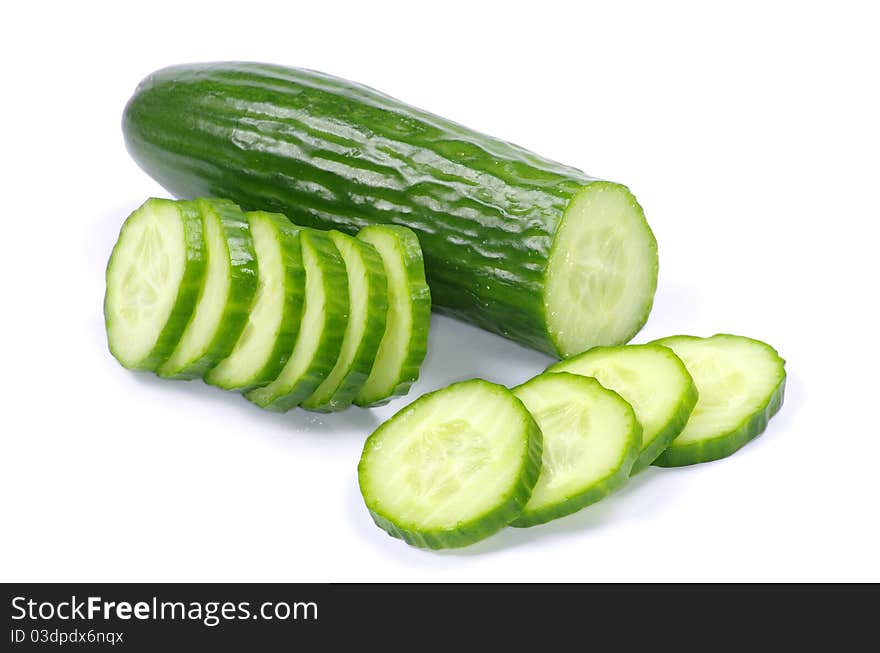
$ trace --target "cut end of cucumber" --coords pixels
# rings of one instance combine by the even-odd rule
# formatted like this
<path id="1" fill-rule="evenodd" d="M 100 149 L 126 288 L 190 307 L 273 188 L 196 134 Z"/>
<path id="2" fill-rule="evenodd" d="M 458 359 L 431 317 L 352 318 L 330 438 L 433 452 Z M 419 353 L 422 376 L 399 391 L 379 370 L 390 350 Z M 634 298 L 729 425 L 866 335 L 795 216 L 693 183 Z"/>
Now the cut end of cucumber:
<path id="1" fill-rule="evenodd" d="M 187 254 L 184 227 L 178 207 L 173 202 L 153 199 L 148 201 L 127 219 L 108 265 L 105 315 L 109 348 L 122 365 L 129 368 L 139 368 L 146 365 L 173 310 L 186 265 Z"/>
<path id="2" fill-rule="evenodd" d="M 557 230 L 548 262 L 544 302 L 549 336 L 560 356 L 567 357 L 598 345 L 617 345 L 628 341 L 639 331 L 646 321 L 652 305 L 657 282 L 658 266 L 657 244 L 638 202 L 626 187 L 614 183 L 597 181 L 587 185 L 572 199 Z"/>

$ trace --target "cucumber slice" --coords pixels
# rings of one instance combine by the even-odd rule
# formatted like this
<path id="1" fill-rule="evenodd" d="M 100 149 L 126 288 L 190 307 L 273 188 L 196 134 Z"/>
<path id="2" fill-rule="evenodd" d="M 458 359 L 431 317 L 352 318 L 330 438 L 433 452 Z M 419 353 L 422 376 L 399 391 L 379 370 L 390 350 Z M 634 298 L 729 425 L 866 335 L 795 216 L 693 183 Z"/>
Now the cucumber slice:
<path id="1" fill-rule="evenodd" d="M 254 245 L 259 271 L 256 290 L 245 325 L 231 353 L 205 376 L 207 382 L 225 389 L 234 389 L 244 392 L 267 384 L 274 380 L 283 368 L 294 347 L 300 328 L 305 287 L 305 278 L 299 236 L 299 229 L 282 215 L 263 212 L 246 213 Z"/>
<path id="2" fill-rule="evenodd" d="M 640 454 L 630 473 L 635 474 L 651 464 L 683 429 L 697 401 L 697 390 L 691 377 L 682 361 L 668 347 L 652 344 L 593 348 L 577 356 L 550 366 L 547 372 L 567 372 L 597 379 L 604 387 L 616 392 L 631 405 L 642 428 L 642 441 Z"/>
<path id="3" fill-rule="evenodd" d="M 339 357 L 333 369 L 311 396 L 301 403 L 303 408 L 323 412 L 339 411 L 349 407 L 369 376 L 385 329 L 388 308 L 387 297 L 387 282 L 382 260 L 373 245 L 332 230 L 328 234 L 338 249 L 347 270 L 350 311 Z"/>
<path id="4" fill-rule="evenodd" d="M 673 350 L 682 360 L 693 378 L 700 396 L 685 427 L 665 451 L 653 464 L 664 467 L 681 466 L 716 460 L 730 455 L 764 431 L 770 418 L 779 410 L 783 402 L 786 373 L 784 368 L 785 362 L 772 347 L 763 342 L 744 337 L 726 334 L 718 334 L 708 338 L 688 336 L 673 336 L 654 341 Z"/>
<path id="5" fill-rule="evenodd" d="M 349 304 L 348 283 L 345 265 L 333 240 L 324 232 L 304 228 L 300 228 L 300 240 L 306 279 L 304 308 L 300 330 L 292 353 L 276 379 L 267 385 L 245 394 L 249 400 L 264 408 L 279 412 L 290 410 L 312 394 L 333 369 L 339 357 L 348 319 Z"/>
<path id="6" fill-rule="evenodd" d="M 382 259 L 387 279 L 388 297 L 388 311 L 385 329 L 370 375 L 353 402 L 362 407 L 382 405 L 393 397 L 406 394 L 414 381 L 418 378 L 420 365 L 426 355 L 431 306 L 430 291 L 426 283 L 421 247 L 415 234 L 409 228 L 393 225 L 376 225 L 362 228 L 357 237 L 375 247 Z"/>
<path id="7" fill-rule="evenodd" d="M 640 205 L 626 187 L 606 182 L 596 182 L 587 185 L 572 199 L 556 232 L 547 265 L 544 300 L 547 317 L 547 330 L 557 352 L 567 357 L 597 345 L 615 345 L 629 341 L 644 325 L 652 307 L 658 272 L 657 244 Z"/>
<path id="8" fill-rule="evenodd" d="M 403 409 L 382 425 L 367 439 L 358 468 L 359 484 L 366 505 L 376 524 L 393 536 L 419 547 L 440 548 L 465 546 L 495 533 L 516 517 L 528 500 L 539 474 L 541 457 L 541 431 L 525 407 L 507 388 L 479 379 L 456 383 L 423 396 Z"/>
<path id="9" fill-rule="evenodd" d="M 123 225 L 107 266 L 104 308 L 105 322 L 110 352 L 125 368 L 154 370 L 171 355 L 193 314 L 203 280 L 206 260 L 201 218 L 193 203 L 151 198 L 129 216 Z"/>
<path id="10" fill-rule="evenodd" d="M 195 203 L 201 214 L 207 252 L 207 262 L 205 278 L 193 316 L 171 356 L 157 371 L 161 376 L 185 379 L 199 378 L 231 353 L 247 321 L 248 314 L 257 284 L 257 269 L 256 256 L 247 220 L 239 207 L 230 201 L 215 199 L 198 199 Z"/>
<path id="11" fill-rule="evenodd" d="M 546 522 L 575 512 L 601 499 L 625 483 L 639 454 L 641 442 L 641 427 L 631 406 L 615 392 L 607 389 L 594 379 L 563 372 L 542 374 L 513 389 L 513 394 L 519 398 L 533 415 L 543 434 L 543 461 L 540 475 L 531 497 L 521 513 L 510 525 L 525 527 Z"/>

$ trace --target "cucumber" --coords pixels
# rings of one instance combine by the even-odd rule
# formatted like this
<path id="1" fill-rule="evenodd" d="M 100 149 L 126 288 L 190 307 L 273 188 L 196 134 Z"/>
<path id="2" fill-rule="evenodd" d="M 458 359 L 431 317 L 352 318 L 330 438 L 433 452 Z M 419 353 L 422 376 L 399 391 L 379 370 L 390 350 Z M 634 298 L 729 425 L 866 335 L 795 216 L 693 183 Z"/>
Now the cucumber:
<path id="1" fill-rule="evenodd" d="M 653 465 L 665 467 L 683 466 L 716 460 L 730 455 L 763 432 L 769 420 L 780 408 L 783 402 L 786 377 L 785 362 L 772 347 L 763 342 L 744 337 L 727 334 L 717 334 L 708 338 L 688 336 L 673 336 L 654 341 L 673 350 L 682 360 L 693 378 L 700 396 L 685 427 Z"/>
<path id="2" fill-rule="evenodd" d="M 366 505 L 376 524 L 391 535 L 416 546 L 434 549 L 465 546 L 495 533 L 516 517 L 529 499 L 538 477 L 541 463 L 541 431 L 522 403 L 507 388 L 479 379 L 456 383 L 425 395 L 400 411 L 371 434 L 365 444 L 358 468 L 359 485 Z"/>
<path id="3" fill-rule="evenodd" d="M 652 305 L 658 270 L 656 241 L 634 196 L 623 185 L 595 180 L 582 172 L 408 105 L 365 86 L 312 71 L 251 63 L 217 63 L 176 66 L 153 73 L 140 84 L 124 110 L 123 130 L 129 152 L 145 171 L 176 196 L 221 195 L 248 207 L 282 211 L 298 224 L 353 233 L 365 225 L 391 223 L 406 225 L 416 232 L 425 253 L 425 267 L 435 309 L 552 355 L 570 356 L 593 346 L 626 343 L 645 323 Z"/>
<path id="4" fill-rule="evenodd" d="M 327 233 L 337 247 L 346 267 L 348 284 L 349 316 L 339 357 L 332 371 L 321 383 L 312 395 L 302 402 L 302 407 L 309 410 L 324 412 L 338 411 L 349 407 L 369 376 L 385 331 L 388 310 L 387 291 L 387 281 L 381 257 L 373 246 L 337 231 L 332 231 Z"/>
<path id="5" fill-rule="evenodd" d="M 541 472 L 530 499 L 512 525 L 518 527 L 532 526 L 571 514 L 599 500 L 626 483 L 641 448 L 641 427 L 631 406 L 616 392 L 606 389 L 595 379 L 564 372 L 542 374 L 513 389 L 513 394 L 521 400 L 534 417 L 543 434 L 543 455 Z"/>
<path id="6" fill-rule="evenodd" d="M 387 281 L 387 317 L 384 331 L 370 374 L 358 392 L 354 401 L 359 406 L 377 406 L 388 402 L 392 397 L 406 394 L 412 384 L 418 378 L 420 366 L 426 354 L 431 305 L 430 291 L 425 281 L 422 251 L 413 232 L 405 227 L 383 225 L 363 228 L 358 234 L 358 239 L 372 245 L 377 251 L 382 260 Z"/>
<path id="7" fill-rule="evenodd" d="M 348 319 L 349 293 L 345 265 L 333 240 L 324 233 L 309 229 L 299 229 L 299 236 L 305 273 L 305 295 L 302 321 L 294 348 L 277 378 L 267 385 L 249 392 L 244 396 L 261 407 L 278 412 L 283 412 L 297 406 L 312 394 L 333 369 L 339 357 Z"/>
<path id="8" fill-rule="evenodd" d="M 605 387 L 618 393 L 631 405 L 642 428 L 642 441 L 640 454 L 632 469 L 633 475 L 648 466 L 661 454 L 684 427 L 697 401 L 698 394 L 692 378 L 681 360 L 668 347 L 653 344 L 593 348 L 582 354 L 550 366 L 547 372 L 567 372 L 597 379 Z"/>
<path id="9" fill-rule="evenodd" d="M 201 199 L 194 201 L 201 214 L 207 254 L 205 277 L 193 316 L 171 356 L 158 370 L 160 376 L 187 379 L 201 377 L 232 351 L 247 321 L 248 312 L 257 286 L 257 262 L 247 220 L 238 206 L 228 200 Z"/>
<path id="10" fill-rule="evenodd" d="M 172 354 L 193 314 L 204 277 L 206 254 L 200 215 L 193 203 L 151 198 L 127 218 L 122 227 L 107 266 L 104 306 L 105 324 L 110 352 L 127 369 L 154 370 Z"/>
<path id="11" fill-rule="evenodd" d="M 296 342 L 300 327 L 305 290 L 305 278 L 299 236 L 299 229 L 282 215 L 262 212 L 253 212 L 246 214 L 254 244 L 259 272 L 256 291 L 248 313 L 247 321 L 231 353 L 205 376 L 206 382 L 222 388 L 244 392 L 267 384 L 274 380 L 283 368 Z"/>

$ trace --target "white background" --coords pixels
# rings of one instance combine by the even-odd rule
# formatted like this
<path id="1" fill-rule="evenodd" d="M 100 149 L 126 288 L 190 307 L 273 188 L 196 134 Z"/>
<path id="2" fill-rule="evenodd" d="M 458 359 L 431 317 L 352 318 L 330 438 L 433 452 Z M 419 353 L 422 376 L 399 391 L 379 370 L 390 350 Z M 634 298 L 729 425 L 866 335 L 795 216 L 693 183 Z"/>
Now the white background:
<path id="1" fill-rule="evenodd" d="M 880 580 L 878 365 L 877 347 L 880 166 L 878 16 L 870 3 L 585 3 L 251 2 L 11 3 L 3 11 L 0 143 L 2 228 L 2 414 L 0 576 L 1 580 L 508 581 L 683 581 Z M 660 245 L 661 272 L 654 312 L 635 342 L 678 333 L 736 332 L 769 341 L 789 361 L 787 403 L 762 437 L 725 461 L 681 469 L 649 470 L 612 497 L 569 518 L 528 530 L 509 529 L 465 550 L 435 553 L 411 548 L 374 527 L 357 493 L 356 466 L 364 437 L 378 424 L 421 393 L 473 375 L 513 385 L 541 371 L 550 359 L 466 325 L 435 317 L 421 379 L 409 396 L 381 409 L 326 416 L 264 413 L 239 397 L 196 383 L 162 381 L 122 369 L 106 351 L 101 310 L 104 266 L 123 218 L 147 197 L 165 193 L 133 164 L 123 147 L 119 116 L 138 81 L 154 69 L 174 63 L 225 59 L 259 60 L 313 68 L 363 82 L 415 104 L 632 188 L 645 208 Z"/>

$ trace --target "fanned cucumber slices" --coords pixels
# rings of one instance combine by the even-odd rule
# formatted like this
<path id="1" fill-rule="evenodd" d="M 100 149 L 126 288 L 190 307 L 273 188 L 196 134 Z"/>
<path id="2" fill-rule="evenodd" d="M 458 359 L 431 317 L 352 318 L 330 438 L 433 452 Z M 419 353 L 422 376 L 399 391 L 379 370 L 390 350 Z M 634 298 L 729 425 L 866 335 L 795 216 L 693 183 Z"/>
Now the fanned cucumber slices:
<path id="1" fill-rule="evenodd" d="M 435 548 L 458 547 L 473 543 L 499 530 L 519 515 L 530 496 L 537 480 L 541 462 L 541 431 L 521 401 L 506 388 L 480 379 L 457 383 L 425 395 L 399 412 L 367 438 L 358 469 L 359 483 L 366 504 L 376 524 L 393 536 L 420 547 Z"/>
<path id="2" fill-rule="evenodd" d="M 658 344 L 592 348 L 584 353 L 550 366 L 547 372 L 566 372 L 594 378 L 606 388 L 614 390 L 631 405 L 642 428 L 641 452 L 632 469 L 633 474 L 650 465 L 668 446 L 684 427 L 697 401 L 697 389 L 683 362 L 669 349 Z"/>
<path id="3" fill-rule="evenodd" d="M 418 239 L 404 226 L 371 226 L 356 237 L 293 225 L 284 215 L 257 211 L 245 214 L 231 201 L 212 199 L 185 201 L 150 199 L 126 220 L 108 265 L 105 316 L 110 351 L 125 367 L 155 371 L 162 376 L 185 379 L 200 377 L 215 386 L 244 393 L 256 405 L 282 412 L 297 406 L 324 412 L 341 410 L 355 403 L 374 406 L 405 392 L 416 378 L 424 355 L 431 306 Z"/>
<path id="4" fill-rule="evenodd" d="M 626 483 L 640 450 L 642 429 L 631 406 L 615 392 L 607 389 L 594 379 L 563 372 L 542 374 L 512 390 L 533 415 L 543 434 L 543 452 L 541 473 L 530 499 L 512 525 L 523 527 L 542 523 L 574 512 L 599 500 Z"/>
<path id="5" fill-rule="evenodd" d="M 688 336 L 672 336 L 654 342 L 670 348 L 681 358 L 693 378 L 699 393 L 699 398 L 687 423 L 682 431 L 654 463 L 659 466 L 674 467 L 711 461 L 730 455 L 764 431 L 770 418 L 780 409 L 783 401 L 786 376 L 783 360 L 774 349 L 765 343 L 745 337 L 726 334 L 718 334 L 708 338 Z"/>

